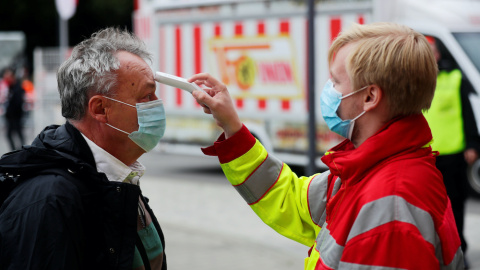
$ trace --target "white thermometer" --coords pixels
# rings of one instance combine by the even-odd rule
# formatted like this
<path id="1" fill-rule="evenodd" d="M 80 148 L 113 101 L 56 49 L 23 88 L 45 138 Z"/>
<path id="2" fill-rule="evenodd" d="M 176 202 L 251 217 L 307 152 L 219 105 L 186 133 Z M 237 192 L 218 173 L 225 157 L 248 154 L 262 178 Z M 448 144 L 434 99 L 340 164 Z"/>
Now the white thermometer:
<path id="1" fill-rule="evenodd" d="M 157 82 L 181 89 L 187 91 L 191 93 L 195 90 L 204 91 L 200 86 L 193 82 L 189 82 L 185 79 L 180 77 L 165 73 L 161 72 L 156 72 L 154 78 Z"/>

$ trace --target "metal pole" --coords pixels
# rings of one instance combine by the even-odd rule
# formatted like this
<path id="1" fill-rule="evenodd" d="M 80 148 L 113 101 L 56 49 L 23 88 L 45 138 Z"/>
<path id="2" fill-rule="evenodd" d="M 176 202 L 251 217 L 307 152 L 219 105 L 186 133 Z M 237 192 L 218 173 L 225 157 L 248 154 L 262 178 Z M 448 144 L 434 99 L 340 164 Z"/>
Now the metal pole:
<path id="1" fill-rule="evenodd" d="M 68 20 L 62 19 L 60 16 L 59 19 L 59 35 L 60 59 L 60 63 L 64 61 L 65 59 L 66 53 L 68 46 Z"/>
<path id="2" fill-rule="evenodd" d="M 307 175 L 313 175 L 316 171 L 316 165 L 315 161 L 316 157 L 316 129 L 315 106 L 315 0 L 308 0 L 308 106 L 309 110 L 308 125 L 308 143 L 309 147 L 308 152 L 309 161 L 306 172 Z"/>

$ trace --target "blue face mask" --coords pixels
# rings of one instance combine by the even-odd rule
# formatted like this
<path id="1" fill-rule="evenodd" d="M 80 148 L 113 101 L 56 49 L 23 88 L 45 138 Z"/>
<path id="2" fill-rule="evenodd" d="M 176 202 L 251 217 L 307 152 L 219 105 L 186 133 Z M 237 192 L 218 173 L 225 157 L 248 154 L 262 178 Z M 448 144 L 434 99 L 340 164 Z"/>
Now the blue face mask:
<path id="1" fill-rule="evenodd" d="M 139 127 L 138 131 L 130 133 L 117 128 L 107 123 L 107 125 L 128 135 L 130 139 L 147 152 L 153 149 L 158 143 L 163 136 L 166 128 L 166 118 L 162 100 L 157 100 L 141 103 L 137 103 L 136 106 L 108 97 L 104 96 L 106 98 L 132 107 L 136 108 Z"/>
<path id="2" fill-rule="evenodd" d="M 353 119 L 349 120 L 343 120 L 337 115 L 337 111 L 342 99 L 346 98 L 354 94 L 367 88 L 367 86 L 353 92 L 344 96 L 334 88 L 333 83 L 329 79 L 324 87 L 320 97 L 320 103 L 322 115 L 330 130 L 340 135 L 341 136 L 351 140 L 354 124 L 356 120 L 366 112 L 366 110 Z"/>

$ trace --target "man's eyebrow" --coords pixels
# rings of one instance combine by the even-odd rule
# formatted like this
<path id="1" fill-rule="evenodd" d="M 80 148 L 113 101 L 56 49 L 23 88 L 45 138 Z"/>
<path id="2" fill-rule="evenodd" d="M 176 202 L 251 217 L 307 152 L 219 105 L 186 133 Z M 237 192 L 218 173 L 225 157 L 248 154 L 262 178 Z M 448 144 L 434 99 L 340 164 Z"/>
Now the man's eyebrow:
<path id="1" fill-rule="evenodd" d="M 147 82 L 146 85 L 148 88 L 152 88 L 156 89 L 156 83 L 154 82 Z"/>

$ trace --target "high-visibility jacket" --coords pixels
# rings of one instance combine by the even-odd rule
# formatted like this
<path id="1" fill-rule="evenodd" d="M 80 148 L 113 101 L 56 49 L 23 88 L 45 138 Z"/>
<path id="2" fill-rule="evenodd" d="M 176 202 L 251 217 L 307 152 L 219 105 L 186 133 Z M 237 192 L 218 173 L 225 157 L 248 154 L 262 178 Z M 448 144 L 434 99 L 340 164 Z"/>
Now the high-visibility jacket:
<path id="1" fill-rule="evenodd" d="M 464 151 L 466 146 L 466 142 L 463 123 L 461 93 L 462 74 L 460 70 L 456 69 L 450 71 L 443 70 L 438 73 L 435 94 L 430 109 L 423 114 L 427 120 L 432 131 L 434 141 L 432 145 L 433 150 L 439 151 L 440 155 L 448 155 L 460 153 Z"/>
<path id="2" fill-rule="evenodd" d="M 463 269 L 463 256 L 451 208 L 440 173 L 435 166 L 435 155 L 429 146 L 432 136 L 425 118 L 421 114 L 393 120 L 356 149 L 348 139 L 333 148 L 321 159 L 331 170 L 308 177 L 298 177 L 288 166 L 269 154 L 245 127 L 227 140 L 223 135 L 211 146 L 202 150 L 208 155 L 217 155 L 227 178 L 261 219 L 279 233 L 310 247 L 309 257 L 305 261 L 305 269 L 387 269 L 455 269 Z"/>

